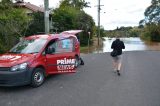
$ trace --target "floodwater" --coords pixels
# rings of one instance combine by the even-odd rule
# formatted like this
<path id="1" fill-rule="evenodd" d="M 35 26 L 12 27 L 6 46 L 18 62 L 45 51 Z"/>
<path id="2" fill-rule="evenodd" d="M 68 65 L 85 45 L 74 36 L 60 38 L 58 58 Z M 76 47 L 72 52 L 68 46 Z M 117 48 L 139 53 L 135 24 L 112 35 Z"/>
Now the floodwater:
<path id="1" fill-rule="evenodd" d="M 138 37 L 132 37 L 128 38 L 119 38 L 124 42 L 125 46 L 125 49 L 122 51 L 140 51 L 151 50 L 160 51 L 160 43 L 154 42 L 147 42 L 143 41 Z M 112 51 L 111 46 L 112 42 L 116 39 L 114 38 L 110 38 L 104 37 L 103 45 L 102 45 L 98 47 L 89 47 L 89 49 L 82 51 L 80 52 L 85 53 L 97 53 L 110 52 Z"/>

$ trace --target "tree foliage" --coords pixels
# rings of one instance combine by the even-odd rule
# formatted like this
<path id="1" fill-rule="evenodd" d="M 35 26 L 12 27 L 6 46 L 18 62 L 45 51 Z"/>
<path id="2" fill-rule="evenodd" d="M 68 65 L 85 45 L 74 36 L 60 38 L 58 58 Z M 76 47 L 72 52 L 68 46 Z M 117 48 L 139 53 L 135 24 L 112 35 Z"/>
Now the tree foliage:
<path id="1" fill-rule="evenodd" d="M 13 3 L 9 0 L 2 0 L 2 2 L 0 2 L 0 14 L 1 12 L 0 19 L 0 41 L 1 39 L 0 44 L 0 50 L 1 52 L 6 50 L 10 48 L 14 43 L 15 45 L 16 40 L 20 37 L 24 35 L 24 33 L 28 26 L 28 18 L 24 12 L 23 10 L 15 8 L 14 7 Z"/>
<path id="2" fill-rule="evenodd" d="M 122 37 L 139 37 L 142 31 L 142 29 L 138 27 L 125 27 L 123 26 L 114 30 L 108 31 L 106 31 L 106 35 L 109 37 L 114 37 L 118 35 Z"/>
<path id="3" fill-rule="evenodd" d="M 145 40 L 150 41 L 160 42 L 160 24 L 156 25 L 158 24 L 151 23 L 153 24 L 149 24 L 144 27 L 144 30 L 141 36 L 141 38 Z"/>
<path id="4" fill-rule="evenodd" d="M 83 30 L 83 34 L 82 35 L 80 35 L 80 41 L 81 41 L 81 45 L 87 45 L 87 41 L 88 41 L 88 32 L 90 32 L 91 33 L 91 39 L 92 39 L 92 37 L 95 32 L 94 32 L 95 31 L 95 24 L 93 18 L 90 15 L 87 14 L 82 10 L 83 7 L 86 7 L 84 5 L 78 5 L 80 3 L 81 4 L 85 3 L 84 0 L 63 0 L 63 1 L 61 1 L 60 7 L 55 9 L 55 10 L 53 10 L 52 18 L 53 18 L 53 26 L 55 30 L 59 32 L 65 31 L 64 30 L 73 30 L 73 29 L 79 29 L 79 30 Z M 78 6 L 75 5 L 78 5 Z M 73 1 L 75 1 L 73 2 Z M 77 3 L 78 2 L 78 4 Z M 79 7 L 78 7 L 79 6 Z"/>
<path id="5" fill-rule="evenodd" d="M 145 25 L 144 32 L 142 34 L 142 38 L 153 41 L 160 41 L 160 0 L 152 0 L 151 4 L 146 10 L 144 13 L 145 17 L 146 18 L 142 20 L 138 23 L 141 25 Z"/>
<path id="6" fill-rule="evenodd" d="M 36 34 L 40 34 L 45 32 L 44 29 L 44 14 L 40 12 L 34 12 L 36 13 L 32 13 L 31 20 L 30 21 L 30 25 L 29 25 L 27 30 L 26 31 L 25 37 L 26 36 L 28 36 Z"/>
<path id="7" fill-rule="evenodd" d="M 59 8 L 55 9 L 52 15 L 53 17 L 53 23 L 54 29 L 59 29 L 56 31 L 61 32 L 65 30 L 72 29 L 73 27 L 74 19 L 74 17 L 75 19 L 74 14 L 76 14 L 76 11 L 70 8 L 64 9 Z"/>
<path id="8" fill-rule="evenodd" d="M 146 10 L 144 14 L 145 15 L 145 19 L 146 23 L 153 23 L 151 22 L 156 23 L 160 23 L 160 0 L 152 0 L 151 4 Z"/>
<path id="9" fill-rule="evenodd" d="M 87 4 L 89 4 L 89 2 L 85 2 L 85 0 L 61 0 L 60 3 L 60 8 L 71 7 L 72 7 L 79 10 L 83 10 L 83 8 L 87 7 L 91 7 Z"/>

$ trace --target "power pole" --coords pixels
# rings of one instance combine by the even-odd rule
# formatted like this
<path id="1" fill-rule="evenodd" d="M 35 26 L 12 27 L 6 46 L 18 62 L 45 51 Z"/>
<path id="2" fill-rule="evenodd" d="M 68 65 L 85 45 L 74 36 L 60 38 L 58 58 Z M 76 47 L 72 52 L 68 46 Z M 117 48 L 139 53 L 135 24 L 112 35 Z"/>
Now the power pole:
<path id="1" fill-rule="evenodd" d="M 98 45 L 99 47 L 99 43 L 100 33 L 100 0 L 98 0 Z"/>
<path id="2" fill-rule="evenodd" d="M 45 6 L 44 18 L 45 30 L 45 34 L 48 34 L 49 32 L 49 1 L 48 0 L 44 0 L 44 8 Z"/>
<path id="3" fill-rule="evenodd" d="M 98 47 L 99 45 L 100 33 L 100 12 L 101 8 L 100 7 L 105 5 L 100 5 L 100 0 L 98 0 Z"/>

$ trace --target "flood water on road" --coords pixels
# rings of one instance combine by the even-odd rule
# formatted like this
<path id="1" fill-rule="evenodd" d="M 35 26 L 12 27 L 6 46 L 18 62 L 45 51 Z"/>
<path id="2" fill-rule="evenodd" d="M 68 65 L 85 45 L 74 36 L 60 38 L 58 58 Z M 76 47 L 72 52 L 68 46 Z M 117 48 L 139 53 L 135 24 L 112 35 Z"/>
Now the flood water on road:
<path id="1" fill-rule="evenodd" d="M 138 37 L 132 37 L 128 38 L 120 38 L 124 43 L 126 48 L 122 51 L 140 51 L 149 50 L 153 50 L 160 51 L 160 43 L 154 42 L 147 42 L 143 41 Z M 87 51 L 82 51 L 82 53 L 97 53 L 110 52 L 112 51 L 111 46 L 112 42 L 116 39 L 114 38 L 110 38 L 104 37 L 103 45 L 97 48 L 93 47 L 91 50 L 91 48 Z"/>

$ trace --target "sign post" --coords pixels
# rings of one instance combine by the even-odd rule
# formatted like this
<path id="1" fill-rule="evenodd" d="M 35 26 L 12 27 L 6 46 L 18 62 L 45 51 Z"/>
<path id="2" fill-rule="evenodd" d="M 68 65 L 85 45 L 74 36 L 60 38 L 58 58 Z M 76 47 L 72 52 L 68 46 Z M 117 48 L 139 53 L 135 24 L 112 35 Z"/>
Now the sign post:
<path id="1" fill-rule="evenodd" d="M 88 32 L 88 52 L 89 54 L 90 44 L 90 32 Z"/>

